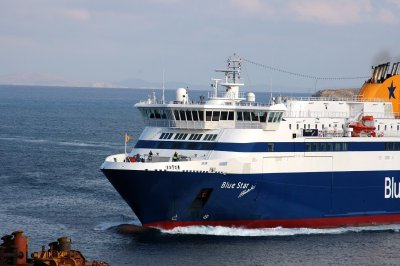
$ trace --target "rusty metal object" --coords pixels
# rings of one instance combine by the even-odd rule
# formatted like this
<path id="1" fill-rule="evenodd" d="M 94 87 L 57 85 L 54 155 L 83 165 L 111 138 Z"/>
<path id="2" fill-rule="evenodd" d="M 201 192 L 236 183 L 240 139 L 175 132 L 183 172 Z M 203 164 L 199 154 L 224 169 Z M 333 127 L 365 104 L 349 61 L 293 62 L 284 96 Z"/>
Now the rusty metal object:
<path id="1" fill-rule="evenodd" d="M 9 235 L 5 235 L 0 239 L 4 241 L 0 246 L 0 266 L 9 266 L 13 265 L 17 266 L 108 266 L 108 263 L 100 261 L 87 261 L 80 251 L 74 250 L 71 249 L 71 239 L 67 237 L 61 237 L 56 242 L 52 242 L 49 244 L 49 248 L 46 252 L 45 246 L 42 246 L 42 251 L 32 253 L 31 258 L 27 258 L 28 246 L 28 238 L 24 236 L 22 231 L 17 231 Z"/>
<path id="2" fill-rule="evenodd" d="M 24 236 L 22 231 L 16 231 L 9 235 L 5 235 L 0 239 L 4 241 L 0 246 L 0 266 L 5 265 L 26 265 L 27 261 L 28 244 L 28 240 L 26 236 Z"/>

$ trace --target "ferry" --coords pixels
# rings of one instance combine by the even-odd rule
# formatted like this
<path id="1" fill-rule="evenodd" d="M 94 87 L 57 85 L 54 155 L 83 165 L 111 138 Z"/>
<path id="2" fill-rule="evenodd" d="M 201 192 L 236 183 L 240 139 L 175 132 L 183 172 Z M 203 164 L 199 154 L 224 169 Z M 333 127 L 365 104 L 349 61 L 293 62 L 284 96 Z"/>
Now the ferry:
<path id="1" fill-rule="evenodd" d="M 223 79 L 215 79 L 207 98 L 203 97 L 198 101 L 191 100 L 187 89 L 179 88 L 173 101 L 158 100 L 153 97 L 135 104 L 147 124 L 131 152 L 107 156 L 100 169 L 113 186 L 134 212 L 143 226 L 164 229 L 189 226 L 216 226 L 250 228 L 319 228 L 400 223 L 400 87 L 399 62 L 382 64 L 372 68 L 372 75 L 363 85 L 358 95 L 350 98 L 330 97 L 274 97 L 267 103 L 258 103 L 253 92 L 244 93 L 239 90 L 244 85 L 241 75 L 242 61 L 236 54 L 227 59 L 227 68 L 217 71 L 223 74 Z"/>

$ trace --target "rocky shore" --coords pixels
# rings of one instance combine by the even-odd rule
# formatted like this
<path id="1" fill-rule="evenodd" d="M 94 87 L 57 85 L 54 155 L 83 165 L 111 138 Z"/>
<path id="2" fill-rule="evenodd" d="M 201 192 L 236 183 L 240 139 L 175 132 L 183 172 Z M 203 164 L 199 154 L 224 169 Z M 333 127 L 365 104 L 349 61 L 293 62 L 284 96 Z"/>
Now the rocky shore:
<path id="1" fill-rule="evenodd" d="M 345 89 L 330 89 L 320 90 L 311 96 L 313 97 L 317 97 L 334 98 L 350 98 L 359 94 L 360 89 L 358 88 L 347 88 Z"/>

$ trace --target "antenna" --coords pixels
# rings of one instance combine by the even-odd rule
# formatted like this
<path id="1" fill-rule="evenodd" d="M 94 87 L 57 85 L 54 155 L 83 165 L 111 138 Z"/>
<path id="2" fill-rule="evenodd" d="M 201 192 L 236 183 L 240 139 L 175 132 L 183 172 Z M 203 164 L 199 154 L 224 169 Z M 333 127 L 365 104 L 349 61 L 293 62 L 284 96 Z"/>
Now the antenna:
<path id="1" fill-rule="evenodd" d="M 165 93 L 164 95 L 165 91 L 165 70 L 163 67 L 162 80 L 162 104 L 166 103 L 165 102 Z"/>
<path id="2" fill-rule="evenodd" d="M 222 80 L 220 79 L 213 78 L 212 81 L 214 81 L 213 85 L 212 83 L 212 87 L 214 88 L 214 97 L 218 97 L 218 82 Z"/>

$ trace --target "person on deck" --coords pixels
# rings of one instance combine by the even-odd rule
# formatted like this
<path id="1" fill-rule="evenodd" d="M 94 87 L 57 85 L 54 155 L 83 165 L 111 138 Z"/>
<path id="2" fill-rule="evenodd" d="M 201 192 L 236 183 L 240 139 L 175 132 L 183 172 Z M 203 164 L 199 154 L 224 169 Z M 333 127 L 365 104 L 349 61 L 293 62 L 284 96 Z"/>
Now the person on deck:
<path id="1" fill-rule="evenodd" d="M 173 161 L 175 161 L 173 162 L 178 161 L 178 154 L 176 151 L 173 156 Z"/>

